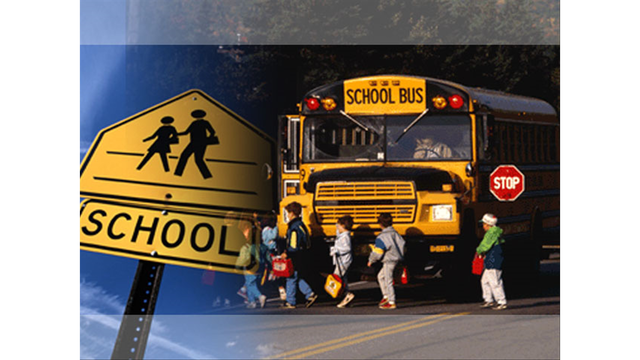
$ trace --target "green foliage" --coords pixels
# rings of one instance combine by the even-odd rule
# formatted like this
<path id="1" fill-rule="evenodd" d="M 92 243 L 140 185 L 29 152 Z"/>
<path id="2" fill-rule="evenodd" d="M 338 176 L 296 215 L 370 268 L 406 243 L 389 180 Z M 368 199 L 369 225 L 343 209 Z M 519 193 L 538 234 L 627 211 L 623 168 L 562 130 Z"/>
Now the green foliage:
<path id="1" fill-rule="evenodd" d="M 139 0 L 129 2 L 128 9 L 129 20 L 128 29 L 129 43 L 144 44 L 289 44 L 293 45 L 316 44 L 375 44 L 379 45 L 414 44 L 557 44 L 559 29 L 559 0 L 307 0 Z"/>
<path id="2" fill-rule="evenodd" d="M 559 66 L 558 23 L 559 0 L 240 0 L 142 0 L 129 3 L 129 35 L 131 43 L 157 44 L 206 44 L 206 50 L 198 46 L 179 51 L 168 60 L 177 71 L 170 73 L 156 72 L 169 85 L 174 77 L 193 77 L 193 87 L 213 81 L 221 88 L 233 87 L 236 92 L 235 100 L 255 110 L 277 108 L 274 112 L 281 113 L 287 108 L 293 108 L 305 93 L 315 87 L 339 80 L 374 74 L 403 74 L 425 76 L 449 80 L 470 86 L 475 86 L 541 98 L 559 109 Z M 215 66 L 210 66 L 211 61 L 203 61 L 203 55 L 215 59 Z M 149 59 L 148 66 L 154 67 L 153 59 Z M 242 45 L 247 43 L 268 45 Z"/>

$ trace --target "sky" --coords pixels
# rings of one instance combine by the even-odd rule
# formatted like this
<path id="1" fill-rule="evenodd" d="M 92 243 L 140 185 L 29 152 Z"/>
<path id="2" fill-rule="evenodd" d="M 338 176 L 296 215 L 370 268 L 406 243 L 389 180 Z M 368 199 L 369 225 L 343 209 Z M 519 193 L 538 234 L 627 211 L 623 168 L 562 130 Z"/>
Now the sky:
<path id="1" fill-rule="evenodd" d="M 84 45 L 80 45 L 80 159 L 84 157 L 89 147 L 100 130 L 192 88 L 196 81 L 201 89 L 215 99 L 232 99 L 233 86 L 228 87 L 229 93 L 218 93 L 207 87 L 208 81 L 197 78 L 187 63 L 178 69 L 172 60 L 185 48 L 178 46 Z M 225 294 L 220 293 L 217 288 L 209 284 L 204 270 L 166 264 L 164 271 L 149 339 L 147 357 L 152 358 L 197 359 L 219 357 L 221 352 L 212 352 L 211 342 L 203 342 L 199 347 L 193 344 L 198 336 L 206 336 L 207 329 L 194 333 L 192 320 L 199 320 L 192 315 L 211 315 L 215 309 L 213 305 L 218 296 L 229 298 L 233 306 L 239 306 L 242 299 L 234 293 L 242 286 L 242 281 L 238 275 L 216 275 L 214 282 L 223 276 L 234 277 Z M 138 260 L 80 250 L 80 356 L 85 359 L 110 357 L 120 323 L 138 264 Z M 195 47 L 193 51 L 202 52 L 207 67 L 216 67 L 215 47 Z M 156 74 L 174 72 L 184 74 L 173 83 Z M 226 101 L 224 105 L 239 113 L 244 112 L 238 102 Z M 194 336 L 184 338 L 182 342 L 175 339 L 184 331 L 186 326 Z M 221 347 L 229 354 L 234 346 Z M 179 328 L 165 324 L 179 324 Z M 245 118 L 250 119 L 251 114 L 245 114 Z"/>
<path id="2" fill-rule="evenodd" d="M 34 358 L 47 358 L 53 353 L 70 358 L 110 357 L 120 315 L 123 311 L 136 267 L 135 260 L 86 252 L 78 250 L 78 152 L 81 157 L 99 129 L 177 94 L 183 89 L 130 102 L 117 92 L 128 80 L 117 67 L 124 65 L 123 48 L 105 45 L 95 50 L 84 50 L 84 36 L 89 32 L 106 40 L 99 43 L 123 43 L 117 37 L 125 35 L 119 17 L 124 21 L 123 0 L 84 0 L 79 2 L 26 1 L 2 3 L 2 14 L 9 15 L 0 25 L 4 38 L 3 48 L 11 55 L 2 58 L 2 78 L 5 91 L 2 151 L 3 157 L 3 259 L 0 263 L 3 289 L 1 307 L 8 315 L 3 321 L 5 328 L 11 329 L 10 341 L 3 343 L 3 353 L 28 355 Z M 634 341 L 619 342 L 619 331 L 594 331 L 592 326 L 578 326 L 588 313 L 589 321 L 600 328 L 617 329 L 617 319 L 628 319 L 635 298 L 623 275 L 611 279 L 611 274 L 633 274 L 637 251 L 612 252 L 607 246 L 604 264 L 585 276 L 584 259 L 602 258 L 600 238 L 633 241 L 635 213 L 626 209 L 638 199 L 631 184 L 612 183 L 610 178 L 627 179 L 613 170 L 626 169 L 634 164 L 630 159 L 607 156 L 608 152 L 593 149 L 588 139 L 601 139 L 599 148 L 623 148 L 619 153 L 637 154 L 635 131 L 619 132 L 620 127 L 594 126 L 601 113 L 593 108 L 593 89 L 618 89 L 617 94 L 634 94 L 633 85 L 639 81 L 631 37 L 635 25 L 634 12 L 619 10 L 627 7 L 611 5 L 605 8 L 581 3 L 563 3 L 562 59 L 563 173 L 563 266 L 562 355 L 574 354 L 586 358 L 601 358 L 604 353 L 589 347 L 587 354 L 583 344 L 615 344 L 629 347 Z M 164 296 L 171 291 L 182 291 L 179 279 L 185 279 L 184 285 L 202 283 L 202 271 L 167 266 L 148 350 L 164 352 L 178 358 L 217 357 L 202 341 L 192 345 L 182 336 L 167 333 L 175 316 L 172 311 L 204 312 L 212 298 L 196 294 L 181 307 L 184 298 Z M 617 291 L 613 307 L 594 308 L 592 290 L 604 282 Z M 607 120 L 631 119 L 627 106 L 612 106 L 607 102 Z M 604 184 L 619 190 L 620 196 L 596 198 Z M 88 77 L 88 61 L 92 56 L 95 65 L 93 77 Z M 43 149 L 56 153 L 51 161 L 43 161 Z M 605 164 L 610 171 L 592 171 L 594 163 Z M 105 116 L 93 125 L 91 113 Z M 33 125 L 38 127 L 26 140 L 23 136 Z M 114 5 L 110 7 L 84 7 L 91 3 Z M 583 206 L 584 194 L 590 194 L 589 201 L 592 206 Z M 231 338 L 223 344 L 223 348 L 236 346 Z M 181 314 L 176 319 L 189 320 L 192 315 Z M 584 226 L 585 218 L 600 224 Z M 606 263 L 613 252 L 617 261 Z M 105 107 L 100 112 L 89 103 Z M 593 19 L 600 19 L 599 26 L 593 26 Z M 204 284 L 196 288 L 208 293 Z"/>

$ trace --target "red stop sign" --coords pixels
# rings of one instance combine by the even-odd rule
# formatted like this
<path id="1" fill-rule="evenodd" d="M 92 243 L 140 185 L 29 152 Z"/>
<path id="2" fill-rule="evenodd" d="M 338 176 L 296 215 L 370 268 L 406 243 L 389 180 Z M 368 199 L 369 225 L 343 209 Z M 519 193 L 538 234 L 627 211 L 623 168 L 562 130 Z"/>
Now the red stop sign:
<path id="1" fill-rule="evenodd" d="M 492 194 L 500 201 L 515 201 L 524 191 L 525 176 L 513 165 L 500 165 L 490 174 L 490 183 L 489 188 Z"/>

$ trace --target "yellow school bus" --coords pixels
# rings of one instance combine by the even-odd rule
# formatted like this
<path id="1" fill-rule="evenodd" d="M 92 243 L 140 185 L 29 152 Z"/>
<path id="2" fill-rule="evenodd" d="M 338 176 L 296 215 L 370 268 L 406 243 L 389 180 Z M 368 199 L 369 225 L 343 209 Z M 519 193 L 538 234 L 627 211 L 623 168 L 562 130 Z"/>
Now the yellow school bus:
<path id="1" fill-rule="evenodd" d="M 484 233 L 478 223 L 485 212 L 495 213 L 505 233 L 505 268 L 513 269 L 509 273 L 536 274 L 543 251 L 549 248 L 559 248 L 559 118 L 553 107 L 542 100 L 471 87 L 432 78 L 398 75 L 378 75 L 335 82 L 309 91 L 298 106 L 299 113 L 280 116 L 280 204 L 279 229 L 281 237 L 285 235 L 287 219 L 283 207 L 296 200 L 303 206 L 303 220 L 310 229 L 315 266 L 321 271 L 330 271 L 330 261 L 327 248 L 335 233 L 336 220 L 343 215 L 352 215 L 355 221 L 352 237 L 355 260 L 352 271 L 365 275 L 373 273 L 366 265 L 366 259 L 380 227 L 375 223 L 379 214 L 385 212 L 393 215 L 394 227 L 407 241 L 406 260 L 412 279 L 469 275 L 474 251 Z M 499 201 L 490 190 L 489 176 L 500 165 L 514 165 L 524 175 L 525 189 L 515 201 Z"/>

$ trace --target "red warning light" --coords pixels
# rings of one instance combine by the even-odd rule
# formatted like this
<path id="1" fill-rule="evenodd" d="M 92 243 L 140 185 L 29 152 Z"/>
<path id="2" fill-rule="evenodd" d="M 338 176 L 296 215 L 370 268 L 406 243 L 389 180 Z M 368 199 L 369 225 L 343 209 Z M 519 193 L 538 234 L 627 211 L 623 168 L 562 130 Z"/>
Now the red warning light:
<path id="1" fill-rule="evenodd" d="M 318 109 L 320 107 L 320 103 L 318 99 L 314 98 L 306 98 L 305 101 L 308 109 L 313 111 Z"/>
<path id="2" fill-rule="evenodd" d="M 458 109 L 462 107 L 464 103 L 464 102 L 463 98 L 459 95 L 456 94 L 449 97 L 449 101 L 450 107 L 454 109 Z"/>

